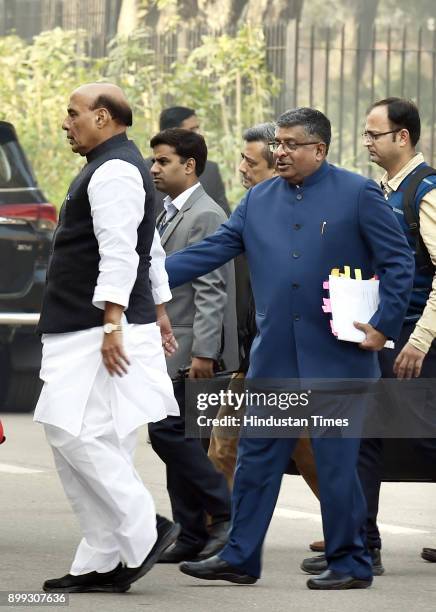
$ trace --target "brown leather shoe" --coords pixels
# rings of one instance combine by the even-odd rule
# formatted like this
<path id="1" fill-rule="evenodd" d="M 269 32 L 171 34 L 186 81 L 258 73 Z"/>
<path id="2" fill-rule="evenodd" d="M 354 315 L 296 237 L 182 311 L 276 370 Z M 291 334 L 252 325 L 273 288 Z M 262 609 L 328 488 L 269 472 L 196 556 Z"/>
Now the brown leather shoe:
<path id="1" fill-rule="evenodd" d="M 325 542 L 323 541 L 315 541 L 309 545 L 310 550 L 311 550 L 314 552 L 325 552 Z"/>

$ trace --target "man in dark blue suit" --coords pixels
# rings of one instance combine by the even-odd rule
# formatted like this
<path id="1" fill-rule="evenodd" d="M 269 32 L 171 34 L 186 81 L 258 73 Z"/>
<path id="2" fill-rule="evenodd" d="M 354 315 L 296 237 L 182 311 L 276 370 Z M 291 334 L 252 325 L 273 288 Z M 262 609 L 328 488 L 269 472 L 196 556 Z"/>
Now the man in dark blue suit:
<path id="1" fill-rule="evenodd" d="M 387 338 L 395 339 L 399 334 L 411 291 L 414 267 L 411 251 L 393 212 L 373 181 L 328 164 L 326 158 L 331 137 L 330 121 L 320 112 L 307 107 L 285 112 L 278 120 L 275 139 L 271 146 L 275 153 L 278 176 L 251 188 L 229 220 L 202 242 L 167 258 L 167 268 L 172 286 L 177 286 L 208 272 L 243 252 L 247 255 L 256 307 L 258 333 L 252 345 L 248 379 L 375 379 L 380 374 L 376 352 L 384 346 Z M 233 496 L 232 526 L 228 543 L 218 555 L 197 563 L 185 562 L 180 567 L 184 573 L 203 579 L 221 579 L 244 584 L 256 582 L 260 575 L 262 546 L 275 506 L 283 474 L 298 438 L 241 437 Z M 371 560 L 364 541 L 366 505 L 356 470 L 360 439 L 334 436 L 312 438 L 317 466 L 328 570 L 308 580 L 308 587 L 314 589 L 344 589 L 369 587 L 372 581 Z M 332 269 L 345 266 L 361 269 L 364 278 L 371 278 L 377 269 L 380 277 L 380 305 L 369 323 L 355 323 L 366 334 L 362 344 L 339 341 L 332 335 L 328 318 L 321 312 L 322 285 Z"/>

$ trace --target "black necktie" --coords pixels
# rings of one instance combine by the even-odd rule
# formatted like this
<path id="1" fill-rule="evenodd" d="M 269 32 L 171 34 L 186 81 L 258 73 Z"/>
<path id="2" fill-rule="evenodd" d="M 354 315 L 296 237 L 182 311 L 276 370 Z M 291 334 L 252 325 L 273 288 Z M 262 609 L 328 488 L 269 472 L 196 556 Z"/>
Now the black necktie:
<path id="1" fill-rule="evenodd" d="M 162 218 L 158 225 L 157 229 L 160 236 L 161 238 L 165 231 L 173 217 L 174 216 L 169 216 L 169 215 L 168 211 Z"/>
<path id="2" fill-rule="evenodd" d="M 162 237 L 163 234 L 167 227 L 169 223 L 170 222 L 166 220 L 166 216 L 164 216 L 158 225 L 157 229 L 158 229 L 159 236 Z"/>

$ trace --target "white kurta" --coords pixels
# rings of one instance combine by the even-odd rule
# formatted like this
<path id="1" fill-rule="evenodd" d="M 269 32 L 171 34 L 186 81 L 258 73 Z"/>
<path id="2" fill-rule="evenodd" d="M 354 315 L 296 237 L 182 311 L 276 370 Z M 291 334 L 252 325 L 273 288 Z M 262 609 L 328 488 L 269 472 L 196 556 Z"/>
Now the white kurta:
<path id="1" fill-rule="evenodd" d="M 43 339 L 43 356 L 40 377 L 45 382 L 34 416 L 35 421 L 56 426 L 67 431 L 75 437 L 80 434 L 86 405 L 99 369 L 102 364 L 101 346 L 103 338 L 103 332 L 101 326 L 82 331 L 59 334 L 44 334 Z M 179 408 L 174 396 L 172 383 L 168 375 L 158 326 L 154 323 L 146 325 L 123 324 L 124 349 L 129 359 L 128 373 L 122 377 L 114 376 L 109 379 L 108 398 L 116 431 L 120 438 L 124 438 L 133 430 L 149 422 L 159 421 L 169 415 L 179 415 Z"/>
<path id="2" fill-rule="evenodd" d="M 131 290 L 136 279 L 138 260 L 136 251 L 137 229 L 143 217 L 145 193 L 139 169 L 122 160 L 110 160 L 98 168 L 90 180 L 88 191 L 95 234 L 99 245 L 100 258 L 99 273 L 93 300 L 94 306 L 104 309 L 106 300 L 120 304 L 127 307 Z M 43 335 L 43 351 L 40 377 L 45 382 L 35 412 L 34 420 L 61 428 L 75 436 L 79 435 L 86 405 L 102 361 L 101 348 L 103 337 L 102 326 L 76 332 Z M 169 415 L 179 415 L 179 409 L 173 393 L 172 383 L 168 375 L 158 326 L 154 324 L 140 325 L 128 324 L 123 316 L 123 340 L 126 353 L 131 363 L 127 374 L 122 377 L 115 376 L 111 378 L 108 397 L 117 434 L 123 438 L 140 425 L 160 420 Z M 156 231 L 151 249 L 152 259 L 150 273 L 154 303 L 164 303 L 171 298 L 165 266 L 165 254 L 161 246 L 159 237 Z"/>
<path id="3" fill-rule="evenodd" d="M 140 565 L 153 547 L 157 537 L 154 502 L 135 470 L 133 459 L 136 440 L 135 430 L 143 424 L 180 413 L 167 372 L 159 328 L 155 323 L 141 325 L 131 324 L 123 317 L 123 346 L 130 362 L 127 375 L 110 377 L 103 363 L 101 349 L 104 334 L 101 326 L 75 332 L 44 335 L 41 375 L 44 385 L 33 419 L 44 424 L 47 438 L 52 447 L 61 482 L 78 518 L 83 535 L 70 570 L 72 575 L 111 571 L 122 561 L 132 568 Z M 136 167 L 121 160 L 111 160 L 96 170 L 89 183 L 88 194 L 100 256 L 99 273 L 93 299 L 94 306 L 104 309 L 107 300 L 126 307 L 136 278 L 139 258 L 136 252 L 137 229 L 143 217 L 145 196 L 141 175 Z M 152 249 L 153 269 L 150 275 L 155 303 L 163 303 L 171 298 L 164 265 L 165 255 L 156 232 Z"/>

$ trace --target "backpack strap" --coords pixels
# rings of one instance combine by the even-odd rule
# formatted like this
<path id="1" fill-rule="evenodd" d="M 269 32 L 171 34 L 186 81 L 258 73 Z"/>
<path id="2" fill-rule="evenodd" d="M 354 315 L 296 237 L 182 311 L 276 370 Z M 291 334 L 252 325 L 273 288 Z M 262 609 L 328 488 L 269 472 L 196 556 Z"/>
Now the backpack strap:
<path id="1" fill-rule="evenodd" d="M 436 169 L 428 166 L 419 169 L 412 175 L 405 188 L 403 194 L 403 205 L 404 217 L 412 236 L 415 237 L 416 245 L 416 261 L 418 269 L 434 273 L 434 267 L 426 247 L 420 233 L 419 210 L 419 202 L 415 205 L 415 199 L 418 188 L 422 181 L 427 177 L 432 175 L 436 175 Z"/>

